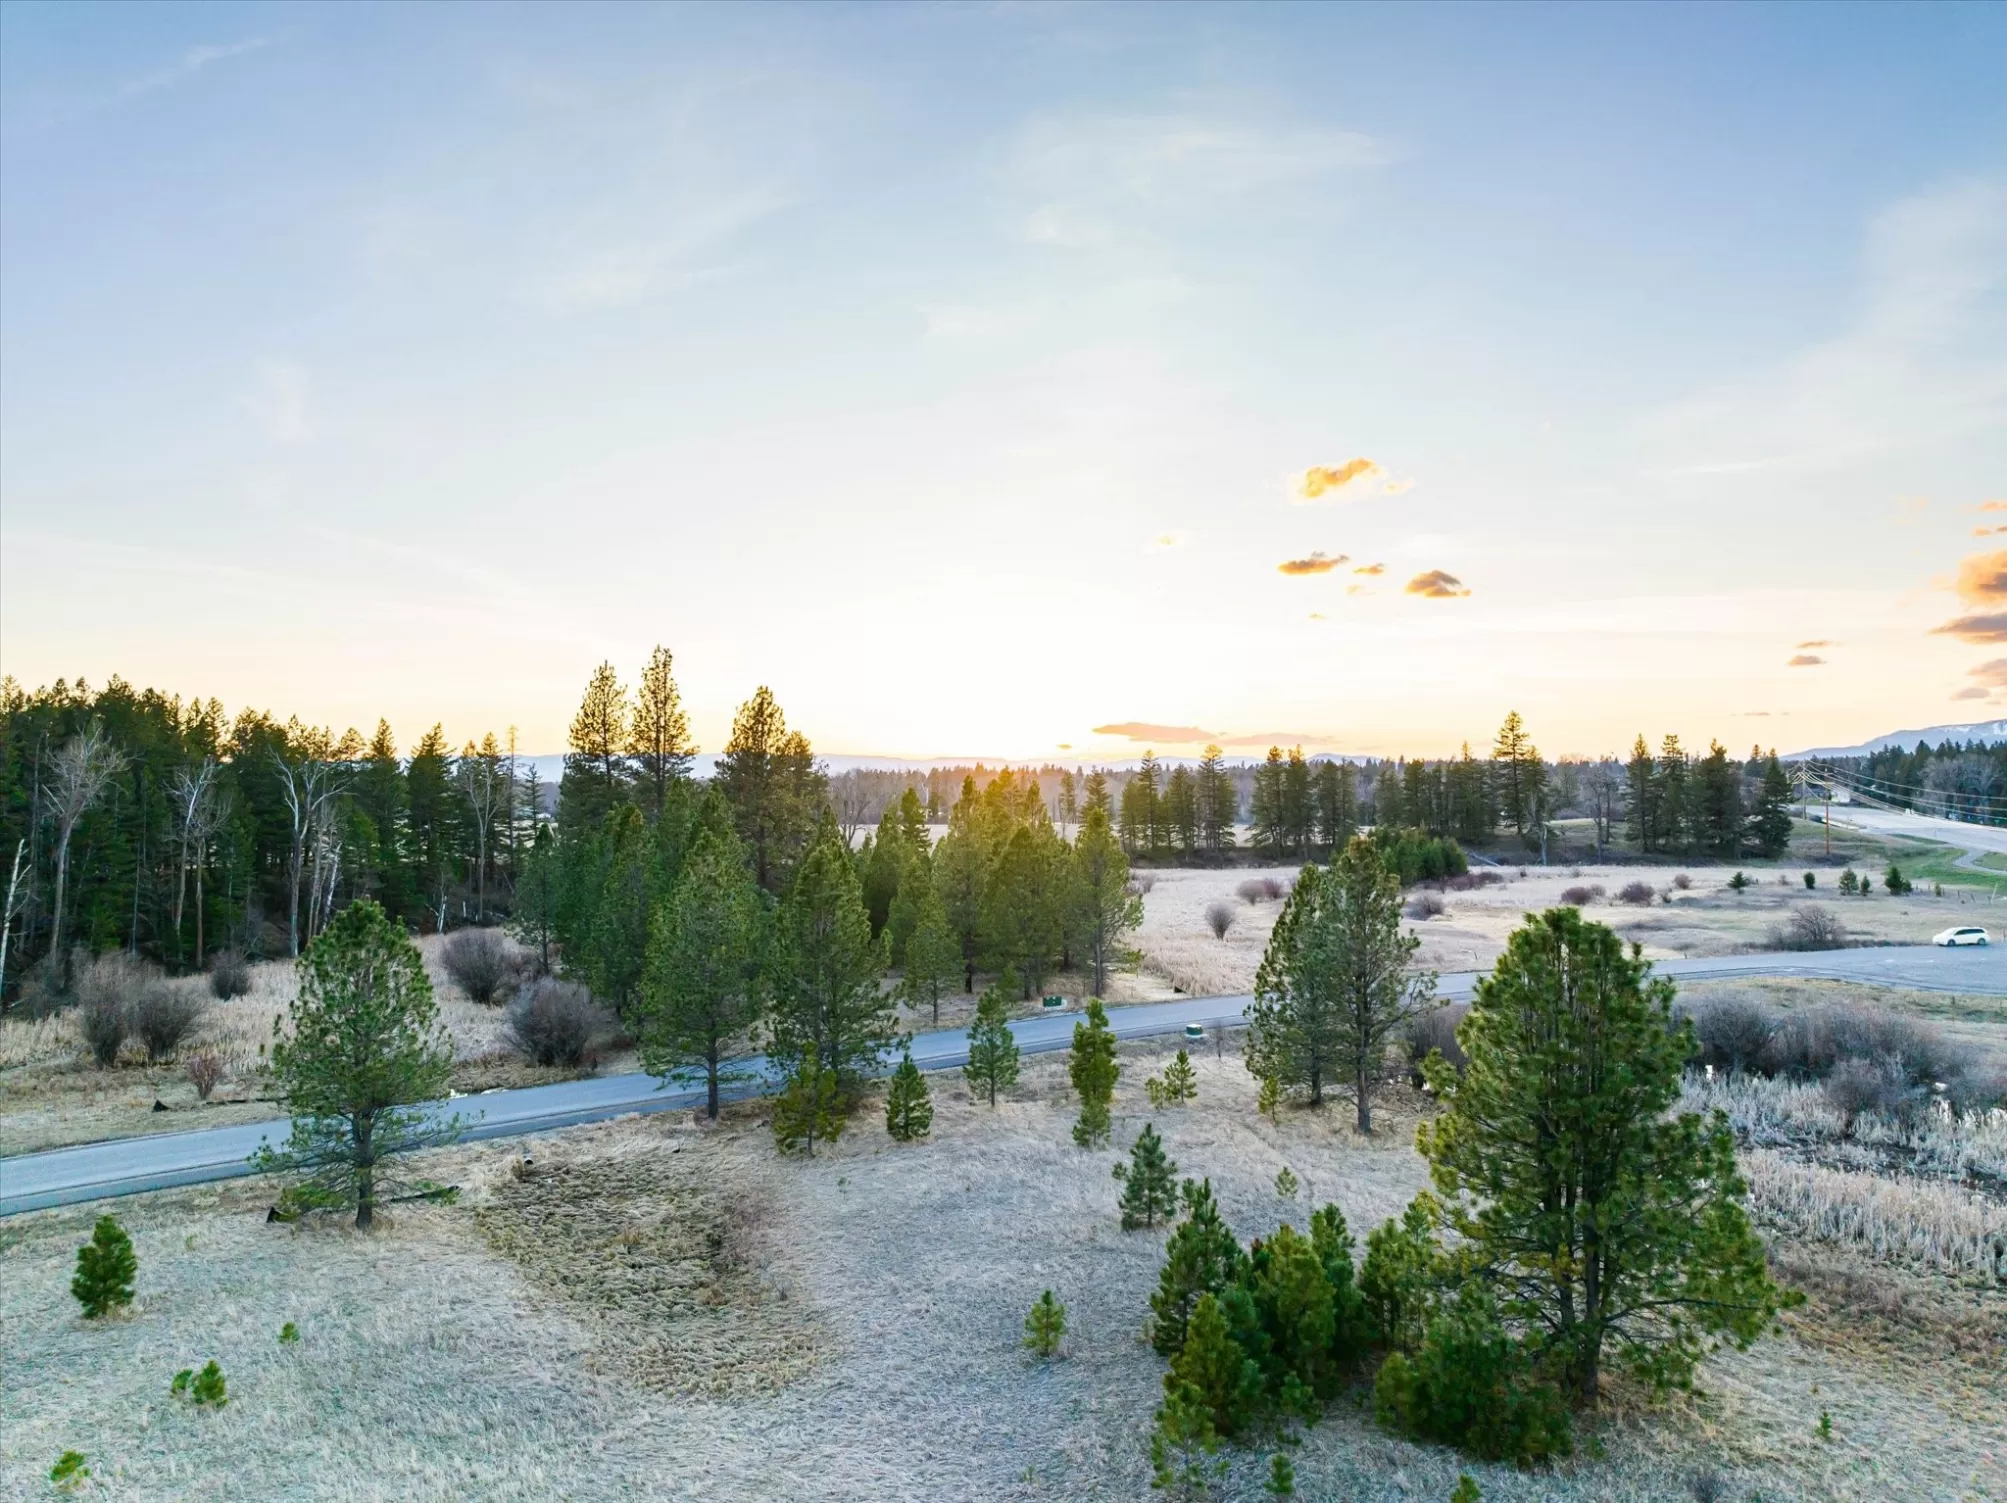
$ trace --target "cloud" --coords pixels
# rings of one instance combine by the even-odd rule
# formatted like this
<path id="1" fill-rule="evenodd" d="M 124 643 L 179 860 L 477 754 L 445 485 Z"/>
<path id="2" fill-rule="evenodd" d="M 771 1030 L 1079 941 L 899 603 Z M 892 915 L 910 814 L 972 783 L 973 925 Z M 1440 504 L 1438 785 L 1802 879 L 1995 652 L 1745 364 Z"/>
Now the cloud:
<path id="1" fill-rule="evenodd" d="M 2007 499 L 1996 499 L 1979 503 L 1977 510 L 1984 512 L 1996 512 L 2007 511 Z"/>
<path id="2" fill-rule="evenodd" d="M 1832 647 L 1836 644 L 1832 641 L 1825 639 L 1816 639 L 1799 642 L 1796 646 L 1798 650 L 1806 650 Z"/>
<path id="3" fill-rule="evenodd" d="M 1357 481 L 1380 474 L 1380 467 L 1368 458 L 1353 458 L 1338 467 L 1311 466 L 1297 482 L 1296 490 L 1299 497 L 1306 500 L 1319 498 L 1327 493 L 1341 490 Z"/>
<path id="4" fill-rule="evenodd" d="M 1134 742 L 1180 744 L 1209 742 L 1217 739 L 1215 733 L 1196 727 L 1137 722 L 1121 722 L 1093 727 L 1095 735 L 1118 736 Z"/>
<path id="5" fill-rule="evenodd" d="M 1220 738 L 1219 743 L 1223 748 L 1248 747 L 1266 748 L 1272 746 L 1291 747 L 1306 744 L 1316 744 L 1329 741 L 1330 737 L 1324 733 L 1295 731 L 1270 731 Z"/>
<path id="6" fill-rule="evenodd" d="M 1787 662 L 1786 667 L 1801 667 L 1820 666 L 1825 664 L 1826 660 L 1818 655 L 1805 653 L 1793 655 Z"/>
<path id="7" fill-rule="evenodd" d="M 1971 556 L 1961 561 L 1953 586 L 1960 597 L 1971 604 L 1987 604 L 2007 598 L 2007 549 L 1990 553 Z"/>
<path id="8" fill-rule="evenodd" d="M 285 360 L 266 360 L 258 365 L 254 387 L 240 398 L 241 403 L 261 425 L 270 439 L 278 443 L 298 443 L 313 436 L 309 415 L 310 384 L 306 368 L 294 362 Z"/>
<path id="9" fill-rule="evenodd" d="M 1435 569 L 1418 574 L 1409 580 L 1404 588 L 1406 593 L 1434 599 L 1458 598 L 1467 596 L 1472 592 L 1455 576 L 1439 569 Z"/>
<path id="10" fill-rule="evenodd" d="M 199 73 L 212 64 L 257 51 L 271 45 L 269 38 L 257 38 L 238 43 L 225 45 L 199 45 L 186 49 L 175 62 L 122 84 L 117 92 L 121 98 L 132 98 L 172 86 Z"/>
<path id="11" fill-rule="evenodd" d="M 2007 525 L 1990 527 L 1979 527 L 1972 530 L 1972 537 L 1981 538 L 2007 533 Z"/>
<path id="12" fill-rule="evenodd" d="M 1952 635 L 1974 644 L 2007 642 L 2007 612 L 1966 614 L 1931 630 L 1931 635 Z"/>
<path id="13" fill-rule="evenodd" d="M 1969 686 L 1955 692 L 1951 697 L 1953 701 L 1976 700 L 1982 700 L 1988 698 L 1990 690 L 1979 686 Z"/>
<path id="14" fill-rule="evenodd" d="M 1386 566 L 1381 561 L 1372 564 L 1356 567 L 1352 572 L 1356 575 L 1378 576 L 1384 574 Z"/>
<path id="15" fill-rule="evenodd" d="M 1416 482 L 1411 478 L 1404 477 L 1388 479 L 1382 486 L 1383 494 L 1396 495 L 1405 493 L 1413 488 Z"/>
<path id="16" fill-rule="evenodd" d="M 1290 576 L 1311 576 L 1329 573 L 1348 561 L 1348 555 L 1329 556 L 1321 552 L 1314 552 L 1307 557 L 1285 561 L 1277 566 L 1278 572 Z"/>
<path id="17" fill-rule="evenodd" d="M 2007 658 L 1993 658 L 1968 670 L 1968 676 L 1974 678 L 1987 690 L 2007 688 Z"/>

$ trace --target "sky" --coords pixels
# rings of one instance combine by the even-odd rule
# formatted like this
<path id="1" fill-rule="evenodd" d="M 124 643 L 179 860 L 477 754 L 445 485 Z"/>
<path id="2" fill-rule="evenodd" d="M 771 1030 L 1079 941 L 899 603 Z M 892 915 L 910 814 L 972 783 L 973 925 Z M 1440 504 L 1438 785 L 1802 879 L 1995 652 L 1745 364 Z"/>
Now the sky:
<path id="1" fill-rule="evenodd" d="M 26 685 L 110 677 L 412 740 L 437 720 L 455 741 L 514 725 L 526 751 L 558 752 L 588 674 L 608 659 L 631 685 L 655 643 L 669 645 L 699 744 L 717 751 L 737 705 L 764 683 L 821 752 L 1077 759 L 1289 745 L 1375 755 L 1481 749 L 1510 708 L 1549 755 L 1624 752 L 1636 734 L 1792 749 L 2007 713 L 2007 10 L 2007 6 L 1059 6 L 41 6 L 0 7 L 0 668 Z"/>

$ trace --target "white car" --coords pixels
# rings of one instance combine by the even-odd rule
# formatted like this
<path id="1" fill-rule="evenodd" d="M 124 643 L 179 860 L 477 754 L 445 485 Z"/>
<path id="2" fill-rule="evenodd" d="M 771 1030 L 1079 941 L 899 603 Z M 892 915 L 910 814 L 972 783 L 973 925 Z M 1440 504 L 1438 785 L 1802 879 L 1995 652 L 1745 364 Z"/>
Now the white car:
<path id="1" fill-rule="evenodd" d="M 1985 928 L 1976 926 L 1960 926 L 1945 929 L 1934 936 L 1932 942 L 1938 946 L 1989 945 L 1989 935 Z"/>

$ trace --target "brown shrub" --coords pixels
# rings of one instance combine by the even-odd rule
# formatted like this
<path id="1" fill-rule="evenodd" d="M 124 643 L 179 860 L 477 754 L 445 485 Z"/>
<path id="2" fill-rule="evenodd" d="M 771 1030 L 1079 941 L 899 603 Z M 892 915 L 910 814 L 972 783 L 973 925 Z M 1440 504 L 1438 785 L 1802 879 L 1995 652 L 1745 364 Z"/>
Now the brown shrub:
<path id="1" fill-rule="evenodd" d="M 187 1078 L 197 1091 L 199 1099 L 205 1101 L 209 1100 L 214 1089 L 224 1076 L 225 1068 L 222 1058 L 213 1051 L 203 1050 L 190 1054 L 183 1065 Z"/>
<path id="2" fill-rule="evenodd" d="M 1683 892 L 1692 888 L 1693 880 L 1689 874 L 1679 873 L 1672 878 L 1672 885 Z"/>
<path id="3" fill-rule="evenodd" d="M 1422 891 L 1412 896 L 1404 907 L 1404 912 L 1409 919 L 1424 920 L 1442 916 L 1446 911 L 1443 899 L 1434 892 Z"/>
<path id="4" fill-rule="evenodd" d="M 470 928 L 457 931 L 446 940 L 442 954 L 442 963 L 447 973 L 473 1001 L 486 1005 L 499 1003 L 517 979 L 518 961 L 506 937 L 495 928 Z"/>
<path id="5" fill-rule="evenodd" d="M 1421 1065 L 1432 1049 L 1440 1051 L 1444 1059 L 1461 1074 L 1467 1065 L 1467 1057 L 1456 1037 L 1456 1030 L 1470 1010 L 1468 1003 L 1454 1003 L 1416 1016 L 1408 1021 L 1401 1033 L 1402 1046 L 1409 1062 L 1411 1082 L 1418 1086 L 1422 1083 Z"/>
<path id="6" fill-rule="evenodd" d="M 173 987 L 156 975 L 130 997 L 127 1006 L 128 1032 L 144 1046 L 149 1062 L 158 1062 L 172 1055 L 197 1025 L 206 1009 L 206 1001 L 198 992 Z"/>
<path id="7" fill-rule="evenodd" d="M 545 978 L 524 989 L 510 1006 L 505 1037 L 514 1048 L 539 1065 L 572 1068 L 597 1065 L 601 1048 L 617 1033 L 617 1023 L 582 985 Z"/>
<path id="8" fill-rule="evenodd" d="M 1615 900 L 1621 903 L 1638 906 L 1646 906 L 1653 903 L 1657 895 L 1655 890 L 1650 883 L 1640 880 L 1633 880 L 1618 890 Z"/>
<path id="9" fill-rule="evenodd" d="M 1821 905 L 1808 903 L 1795 908 L 1785 923 L 1772 929 L 1772 942 L 1780 949 L 1795 951 L 1812 951 L 1842 948 L 1847 944 L 1847 927 L 1832 911 Z"/>
<path id="10" fill-rule="evenodd" d="M 1216 939 L 1223 939 L 1235 923 L 1235 911 L 1229 903 L 1222 901 L 1214 901 L 1207 906 L 1204 912 L 1205 921 Z"/>
<path id="11" fill-rule="evenodd" d="M 216 954 L 212 960 L 209 975 L 209 985 L 212 995 L 225 1001 L 250 993 L 252 983 L 251 968 L 244 954 L 237 949 L 226 949 Z"/>
<path id="12" fill-rule="evenodd" d="M 1599 887 L 1577 884 L 1564 889 L 1560 895 L 1562 904 L 1579 907 L 1591 906 L 1603 893 Z"/>
<path id="13" fill-rule="evenodd" d="M 1235 889 L 1236 895 L 1249 905 L 1258 904 L 1268 896 L 1268 883 L 1261 879 L 1250 878 L 1239 883 Z"/>

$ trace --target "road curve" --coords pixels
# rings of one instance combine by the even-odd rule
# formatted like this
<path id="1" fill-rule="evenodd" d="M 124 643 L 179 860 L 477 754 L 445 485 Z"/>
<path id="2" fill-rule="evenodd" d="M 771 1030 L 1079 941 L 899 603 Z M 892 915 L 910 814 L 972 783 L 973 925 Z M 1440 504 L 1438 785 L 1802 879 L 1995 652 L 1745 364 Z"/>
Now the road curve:
<path id="1" fill-rule="evenodd" d="M 280 1120 L 115 1140 L 0 1159 L 0 1215 L 249 1175 L 248 1158 L 262 1143 L 283 1141 L 289 1125 Z M 1948 950 L 1925 945 L 1854 949 L 1812 954 L 1754 954 L 1657 962 L 1657 972 L 1677 978 L 1798 977 L 1845 980 L 1949 993 L 2007 996 L 2007 947 Z M 703 1090 L 638 1073 L 483 1093 L 432 1104 L 427 1110 L 437 1119 L 459 1115 L 466 1139 L 491 1138 L 541 1132 L 626 1115 L 684 1108 L 702 1103 Z M 1250 999 L 1244 995 L 1111 1007 L 1110 1024 L 1120 1039 L 1180 1034 L 1189 1025 L 1238 1025 Z M 1071 1010 L 1017 1020 L 1011 1025 L 1022 1052 L 1065 1050 L 1080 1012 Z M 911 1041 L 912 1058 L 925 1070 L 955 1069 L 967 1061 L 967 1032 L 955 1029 L 919 1033 Z M 725 1093 L 733 1099 L 760 1093 L 772 1077 L 763 1057 L 738 1062 L 739 1077 Z M 1482 972 L 1440 975 L 1437 992 L 1446 1000 L 1467 999 Z"/>

